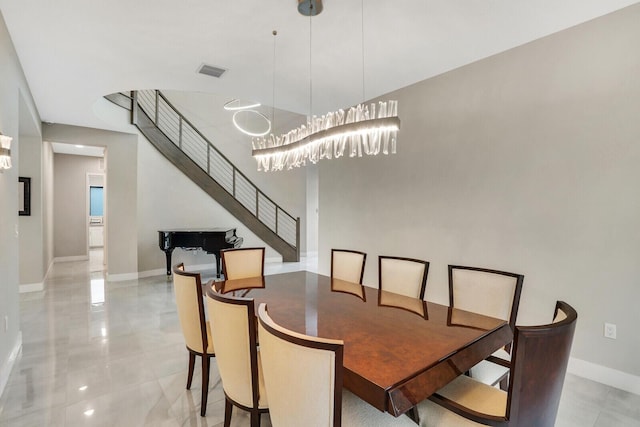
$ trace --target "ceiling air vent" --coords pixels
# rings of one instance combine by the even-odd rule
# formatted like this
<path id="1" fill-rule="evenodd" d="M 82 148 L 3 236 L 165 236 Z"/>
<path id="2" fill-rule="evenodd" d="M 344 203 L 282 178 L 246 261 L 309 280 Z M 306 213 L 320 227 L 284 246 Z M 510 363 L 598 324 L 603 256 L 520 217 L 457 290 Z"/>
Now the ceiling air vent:
<path id="1" fill-rule="evenodd" d="M 222 76 L 226 71 L 226 70 L 221 68 L 205 64 L 204 64 L 198 69 L 198 73 L 207 75 L 218 78 Z"/>

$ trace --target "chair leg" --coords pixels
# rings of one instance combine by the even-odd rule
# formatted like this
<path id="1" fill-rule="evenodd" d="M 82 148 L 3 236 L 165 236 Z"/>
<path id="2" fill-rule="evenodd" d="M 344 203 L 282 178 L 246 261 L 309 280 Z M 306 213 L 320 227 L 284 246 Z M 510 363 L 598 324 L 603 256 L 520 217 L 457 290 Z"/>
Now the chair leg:
<path id="1" fill-rule="evenodd" d="M 225 397 L 225 410 L 224 427 L 230 427 L 233 405 L 229 399 Z"/>
<path id="2" fill-rule="evenodd" d="M 501 379 L 499 383 L 500 389 L 504 391 L 508 391 L 509 380 L 509 376 L 507 375 Z"/>
<path id="3" fill-rule="evenodd" d="M 250 416 L 250 423 L 251 427 L 259 427 L 260 425 L 261 413 L 257 410 L 252 410 Z"/>
<path id="4" fill-rule="evenodd" d="M 209 373 L 209 356 L 206 354 L 202 354 L 202 388 L 201 411 L 201 416 L 205 416 L 206 412 L 206 408 L 208 395 Z"/>
<path id="5" fill-rule="evenodd" d="M 195 363 L 195 354 L 189 352 L 189 360 L 188 377 L 186 389 L 190 389 L 191 387 L 194 369 Z"/>
<path id="6" fill-rule="evenodd" d="M 416 406 L 414 406 L 408 411 L 406 413 L 407 416 L 418 425 L 420 424 L 418 410 Z"/>

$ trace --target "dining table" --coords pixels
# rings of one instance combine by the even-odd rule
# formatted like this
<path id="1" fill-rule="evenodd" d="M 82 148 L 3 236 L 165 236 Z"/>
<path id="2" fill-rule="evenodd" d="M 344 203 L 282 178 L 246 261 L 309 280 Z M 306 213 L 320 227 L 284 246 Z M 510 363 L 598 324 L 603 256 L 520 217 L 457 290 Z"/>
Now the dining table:
<path id="1" fill-rule="evenodd" d="M 256 311 L 259 304 L 266 303 L 269 315 L 276 323 L 295 332 L 316 337 L 338 339 L 344 341 L 343 364 L 343 386 L 379 410 L 398 416 L 410 410 L 417 404 L 491 354 L 512 341 L 513 333 L 506 321 L 456 309 L 443 305 L 401 295 L 307 271 L 297 271 L 251 278 L 215 282 L 216 291 L 254 300 Z"/>

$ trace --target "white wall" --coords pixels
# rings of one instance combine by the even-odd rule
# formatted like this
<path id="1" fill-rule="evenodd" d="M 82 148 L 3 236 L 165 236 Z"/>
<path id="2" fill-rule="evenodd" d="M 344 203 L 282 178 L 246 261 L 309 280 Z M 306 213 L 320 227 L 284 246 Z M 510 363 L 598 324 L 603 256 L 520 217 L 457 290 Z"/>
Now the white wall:
<path id="1" fill-rule="evenodd" d="M 306 225 L 306 169 L 302 168 L 277 172 L 266 172 L 257 170 L 257 163 L 251 155 L 251 137 L 242 133 L 235 128 L 232 121 L 233 112 L 224 110 L 222 105 L 229 99 L 213 94 L 188 92 L 168 91 L 162 90 L 170 102 L 246 176 L 271 199 L 294 217 L 301 217 L 301 255 L 307 251 L 307 245 L 305 229 Z M 276 109 L 274 113 L 275 117 L 272 132 L 278 134 L 299 126 L 302 122 L 306 121 L 306 117 L 298 114 Z M 268 117 L 272 117 L 271 109 L 264 106 L 257 108 Z"/>
<path id="2" fill-rule="evenodd" d="M 107 214 L 106 237 L 108 244 L 105 251 L 108 279 L 135 278 L 138 272 L 137 259 L 137 196 L 138 192 L 137 179 L 137 136 L 125 133 L 66 125 L 54 124 L 52 125 L 43 125 L 43 139 L 50 142 L 57 142 L 98 146 L 106 147 L 105 162 L 107 180 L 106 185 L 106 196 Z M 87 178 L 83 178 L 83 189 Z"/>
<path id="3" fill-rule="evenodd" d="M 640 372 L 640 337 L 635 306 L 640 297 L 640 190 L 640 24 L 640 4 L 397 91 L 383 99 L 398 99 L 402 125 L 397 156 L 355 159 L 345 158 L 320 162 L 319 269 L 328 274 L 331 247 L 346 247 L 369 252 L 364 283 L 377 285 L 377 256 L 384 254 L 422 258 L 432 262 L 427 287 L 427 299 L 447 303 L 447 264 L 458 264 L 487 267 L 525 274 L 518 324 L 549 322 L 556 300 L 565 300 L 577 309 L 579 317 L 572 355 L 577 358 L 637 376 Z M 618 324 L 618 340 L 603 339 L 603 322 Z"/>

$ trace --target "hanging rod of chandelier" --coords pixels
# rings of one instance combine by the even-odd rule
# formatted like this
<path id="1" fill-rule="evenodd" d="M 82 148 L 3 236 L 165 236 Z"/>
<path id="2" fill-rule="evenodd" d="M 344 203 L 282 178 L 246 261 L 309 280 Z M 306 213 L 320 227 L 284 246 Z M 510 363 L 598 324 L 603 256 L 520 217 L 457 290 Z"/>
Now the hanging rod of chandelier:
<path id="1" fill-rule="evenodd" d="M 380 101 L 376 112 L 376 103 L 358 105 L 350 108 L 347 112 L 341 109 L 318 117 L 306 118 L 308 123 L 279 136 L 272 134 L 265 137 L 256 137 L 252 139 L 252 154 L 258 163 L 258 170 L 275 171 L 304 166 L 309 162 L 314 164 L 322 159 L 338 158 L 348 153 L 349 157 L 396 153 L 397 135 L 400 128 L 400 120 L 397 113 L 397 101 L 392 100 L 385 102 Z"/>

